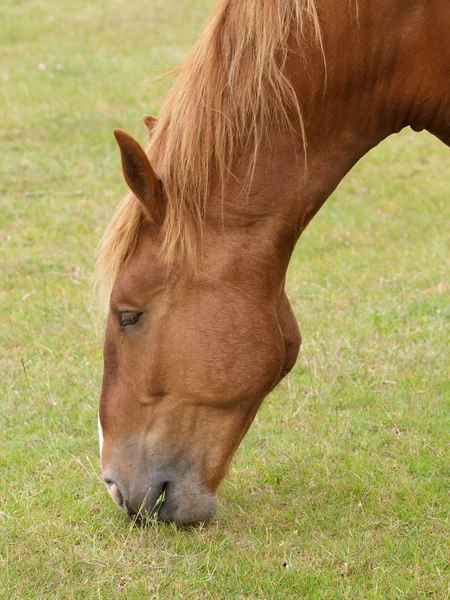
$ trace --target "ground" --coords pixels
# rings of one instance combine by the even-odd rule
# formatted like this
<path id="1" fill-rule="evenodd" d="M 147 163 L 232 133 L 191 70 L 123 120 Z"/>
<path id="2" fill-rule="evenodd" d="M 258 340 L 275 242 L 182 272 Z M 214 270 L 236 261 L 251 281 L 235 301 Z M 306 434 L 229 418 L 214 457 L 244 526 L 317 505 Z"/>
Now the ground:
<path id="1" fill-rule="evenodd" d="M 0 432 L 0 598 L 40 598 L 291 599 L 450 598 L 450 486 L 449 289 L 450 151 L 429 135 L 406 132 L 385 142 L 358 164 L 314 220 L 298 244 L 289 272 L 288 291 L 305 339 L 296 368 L 264 404 L 239 451 L 221 491 L 221 507 L 217 522 L 198 528 L 181 528 L 157 523 L 141 529 L 132 525 L 110 500 L 100 478 L 96 418 L 102 371 L 103 320 L 91 287 L 94 251 L 112 210 L 125 191 L 112 129 L 120 126 L 145 143 L 146 133 L 140 116 L 158 112 L 168 82 L 149 80 L 179 64 L 200 29 L 213 0 L 108 0 L 62 3 L 55 0 L 4 0 L 0 5 L 0 212 L 1 216 L 0 327 L 1 402 Z"/>

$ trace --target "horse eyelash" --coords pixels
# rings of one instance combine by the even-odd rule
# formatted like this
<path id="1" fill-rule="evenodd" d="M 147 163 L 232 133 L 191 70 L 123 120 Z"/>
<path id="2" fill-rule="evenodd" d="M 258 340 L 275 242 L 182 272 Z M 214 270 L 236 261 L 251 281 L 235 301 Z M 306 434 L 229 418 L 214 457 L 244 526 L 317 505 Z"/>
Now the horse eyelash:
<path id="1" fill-rule="evenodd" d="M 119 321 L 119 325 L 121 330 L 130 325 L 133 325 L 137 323 L 140 319 L 143 313 L 135 313 L 125 312 L 120 314 Z M 122 317 L 125 315 L 132 315 L 130 314 L 135 314 L 135 318 L 129 320 L 124 322 L 122 321 Z"/>

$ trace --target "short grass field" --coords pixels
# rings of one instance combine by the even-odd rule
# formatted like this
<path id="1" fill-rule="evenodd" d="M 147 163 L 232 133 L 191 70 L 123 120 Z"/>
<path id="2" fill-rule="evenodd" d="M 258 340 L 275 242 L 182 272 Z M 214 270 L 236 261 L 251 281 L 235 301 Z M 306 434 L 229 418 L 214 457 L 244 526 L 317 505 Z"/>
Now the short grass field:
<path id="1" fill-rule="evenodd" d="M 96 419 L 102 372 L 103 319 L 90 284 L 95 250 L 111 212 L 125 192 L 112 129 L 120 126 L 145 143 L 142 114 L 157 114 L 169 82 L 153 78 L 180 64 L 201 28 L 214 0 L 78 0 L 69 4 L 58 0 L 1 0 L 0 5 L 0 392 L 0 599 L 295 599 L 450 599 L 450 474 L 449 293 L 450 151 L 429 135 L 405 132 L 379 146 L 353 170 L 300 239 L 289 270 L 288 289 L 305 340 L 295 370 L 265 402 L 235 458 L 230 474 L 221 489 L 221 512 L 211 525 L 179 528 L 165 524 L 136 527 L 110 501 L 100 475 Z"/>

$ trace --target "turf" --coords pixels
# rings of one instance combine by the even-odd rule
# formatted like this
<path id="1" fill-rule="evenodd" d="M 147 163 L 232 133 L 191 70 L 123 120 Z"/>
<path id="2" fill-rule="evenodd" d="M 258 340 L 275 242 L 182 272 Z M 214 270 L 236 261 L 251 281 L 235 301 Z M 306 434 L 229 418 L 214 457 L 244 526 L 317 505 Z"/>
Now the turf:
<path id="1" fill-rule="evenodd" d="M 237 455 L 222 491 L 219 519 L 207 526 L 186 529 L 157 523 L 145 528 L 134 527 L 109 499 L 100 477 L 96 431 L 97 405 L 101 383 L 103 321 L 90 286 L 94 250 L 112 210 L 125 191 L 111 129 L 121 126 L 143 142 L 147 136 L 140 116 L 157 112 L 168 83 L 148 81 L 180 63 L 199 31 L 213 0 L 106 0 L 63 3 L 53 0 L 3 0 L 0 6 L 0 212 L 1 216 L 0 329 L 1 399 L 0 432 L 0 597 L 7 599 L 115 598 L 280 599 L 450 598 L 450 528 L 449 243 L 450 151 L 428 135 L 406 132 L 385 142 L 356 166 L 301 238 L 289 269 L 288 290 L 305 339 L 297 367 L 264 404 Z"/>

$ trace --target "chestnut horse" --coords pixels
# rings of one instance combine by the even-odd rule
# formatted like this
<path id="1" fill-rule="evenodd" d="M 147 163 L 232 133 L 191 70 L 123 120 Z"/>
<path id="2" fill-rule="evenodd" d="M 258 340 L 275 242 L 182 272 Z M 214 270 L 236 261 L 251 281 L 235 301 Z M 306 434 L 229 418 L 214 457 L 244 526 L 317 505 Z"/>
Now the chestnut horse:
<path id="1" fill-rule="evenodd" d="M 295 244 L 305 227 L 352 166 L 383 139 L 407 126 L 431 132 L 450 146 L 450 2 L 446 0 L 282 0 L 219 0 L 206 28 L 181 69 L 157 120 L 145 118 L 152 135 L 146 152 L 128 134 L 116 129 L 125 179 L 131 191 L 113 217 L 100 246 L 97 273 L 101 294 L 109 303 L 104 352 L 104 375 L 99 414 L 102 473 L 113 500 L 131 515 L 158 515 L 162 520 L 184 523 L 208 520 L 217 510 L 217 489 L 238 446 L 264 398 L 294 366 L 302 339 L 284 288 L 286 270 Z"/>

